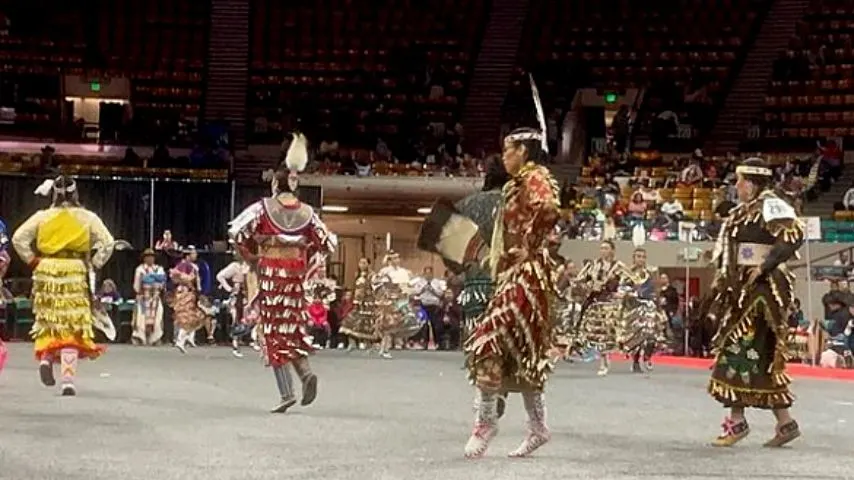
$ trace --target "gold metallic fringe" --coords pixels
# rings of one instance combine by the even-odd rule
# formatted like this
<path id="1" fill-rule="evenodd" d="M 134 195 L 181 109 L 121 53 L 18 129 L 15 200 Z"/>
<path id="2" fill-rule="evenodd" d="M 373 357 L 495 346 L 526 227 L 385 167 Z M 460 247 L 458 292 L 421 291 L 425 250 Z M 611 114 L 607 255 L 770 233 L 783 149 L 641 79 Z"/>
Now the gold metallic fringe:
<path id="1" fill-rule="evenodd" d="M 42 260 L 35 269 L 33 277 L 33 311 L 35 320 L 31 333 L 35 338 L 48 334 L 57 336 L 78 332 L 90 337 L 93 333 L 92 326 L 93 320 L 91 312 L 90 295 L 86 266 L 81 260 L 71 259 L 54 259 L 48 258 Z"/>
<path id="2" fill-rule="evenodd" d="M 750 388 L 736 387 L 731 386 L 716 379 L 712 378 L 709 383 L 707 391 L 715 398 L 722 403 L 728 405 L 768 409 L 775 408 L 784 408 L 790 406 L 794 400 L 794 396 L 783 386 L 778 390 L 767 390 Z"/>

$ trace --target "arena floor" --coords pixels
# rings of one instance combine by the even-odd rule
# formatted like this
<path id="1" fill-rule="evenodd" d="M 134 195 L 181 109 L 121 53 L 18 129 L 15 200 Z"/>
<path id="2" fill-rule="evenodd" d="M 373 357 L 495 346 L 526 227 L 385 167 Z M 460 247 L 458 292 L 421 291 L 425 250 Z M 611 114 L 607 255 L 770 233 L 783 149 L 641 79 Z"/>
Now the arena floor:
<path id="1" fill-rule="evenodd" d="M 406 480 L 537 479 L 854 479 L 854 389 L 850 383 L 801 379 L 796 381 L 797 410 L 805 437 L 783 450 L 762 449 L 761 444 L 773 432 L 769 414 L 752 414 L 753 435 L 734 449 L 713 449 L 706 444 L 716 434 L 723 413 L 704 392 L 705 371 L 661 367 L 650 378 L 624 373 L 626 364 L 618 364 L 611 377 L 597 378 L 593 366 L 561 364 L 549 388 L 549 416 L 554 439 L 531 458 L 516 460 L 504 457 L 523 438 L 523 414 L 518 398 L 511 398 L 500 434 L 486 458 L 469 462 L 460 455 L 470 427 L 472 389 L 464 382 L 460 354 L 428 352 L 403 352 L 390 362 L 363 353 L 322 352 L 312 360 L 321 382 L 317 403 L 282 416 L 265 413 L 277 400 L 273 375 L 252 355 L 236 360 L 226 348 L 198 348 L 183 357 L 171 348 L 150 349 L 115 346 L 101 360 L 81 364 L 78 398 L 64 398 L 40 385 L 28 344 L 10 345 L 10 362 L 0 378 L 0 479 L 19 480 L 324 479 Z"/>

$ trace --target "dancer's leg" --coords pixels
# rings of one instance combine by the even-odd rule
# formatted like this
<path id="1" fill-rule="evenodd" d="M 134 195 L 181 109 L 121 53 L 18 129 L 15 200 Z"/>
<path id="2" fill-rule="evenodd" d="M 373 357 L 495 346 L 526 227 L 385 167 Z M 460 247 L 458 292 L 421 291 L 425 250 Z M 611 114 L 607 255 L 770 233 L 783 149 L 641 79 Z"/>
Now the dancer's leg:
<path id="1" fill-rule="evenodd" d="M 186 354 L 186 344 L 188 340 L 188 334 L 184 328 L 179 328 L 176 335 L 175 346 L 181 353 Z"/>
<path id="2" fill-rule="evenodd" d="M 774 409 L 773 413 L 776 419 L 775 436 L 763 445 L 767 447 L 781 447 L 800 437 L 801 434 L 797 423 L 792 417 L 788 408 L 782 409 Z"/>
<path id="3" fill-rule="evenodd" d="M 522 396 L 525 409 L 528 416 L 528 434 L 518 448 L 509 454 L 512 457 L 523 457 L 530 454 L 550 440 L 550 432 L 546 424 L 546 410 L 544 393 L 540 392 L 523 392 Z"/>
<path id="4" fill-rule="evenodd" d="M 239 344 L 240 340 L 239 336 L 233 336 L 232 339 L 232 353 L 235 357 L 240 358 L 244 357 L 243 356 L 242 351 L 241 353 Z"/>
<path id="5" fill-rule="evenodd" d="M 467 458 L 479 458 L 485 454 L 491 441 L 498 434 L 498 417 L 497 404 L 503 378 L 503 368 L 499 358 L 486 358 L 477 366 L 476 377 L 477 394 L 475 402 L 475 420 L 472 432 L 464 448 L 464 453 Z"/>
<path id="6" fill-rule="evenodd" d="M 284 413 L 291 407 L 297 403 L 294 394 L 293 383 L 290 372 L 287 368 L 287 366 L 281 365 L 272 368 L 280 394 L 280 403 L 270 411 L 273 413 Z"/>
<path id="7" fill-rule="evenodd" d="M 390 351 L 393 345 L 393 337 L 390 335 L 383 335 L 380 346 L 380 354 L 383 358 L 390 359 L 392 358 Z"/>
<path id="8" fill-rule="evenodd" d="M 643 357 L 644 367 L 648 372 L 652 370 L 653 366 L 652 360 L 652 356 L 655 351 L 656 345 L 656 341 L 649 341 L 644 345 L 643 352 Z"/>
<path id="9" fill-rule="evenodd" d="M 62 396 L 72 396 L 76 395 L 76 390 L 74 384 L 74 380 L 76 375 L 78 360 L 78 353 L 77 349 L 71 348 L 63 348 L 60 353 L 61 365 Z"/>
<path id="10" fill-rule="evenodd" d="M 642 372 L 640 361 L 641 355 L 641 348 L 639 347 L 633 351 L 632 356 L 632 364 L 631 371 L 634 373 L 638 373 Z"/>
<path id="11" fill-rule="evenodd" d="M 55 361 L 54 354 L 46 353 L 41 356 L 39 371 L 41 382 L 46 386 L 54 386 L 56 383 L 53 370 L 53 365 Z"/>
<path id="12" fill-rule="evenodd" d="M 311 404 L 315 399 L 317 395 L 317 385 L 318 381 L 316 375 L 312 372 L 308 358 L 302 357 L 293 361 L 294 368 L 302 383 L 302 391 L 303 393 L 301 403 L 303 406 Z"/>
<path id="13" fill-rule="evenodd" d="M 730 408 L 730 416 L 725 419 L 722 426 L 723 430 L 722 434 L 718 436 L 712 444 L 713 446 L 724 447 L 728 447 L 733 445 L 740 441 L 749 435 L 750 431 L 749 425 L 745 417 L 745 408 L 742 406 L 734 406 Z"/>
<path id="14" fill-rule="evenodd" d="M 600 356 L 600 368 L 598 372 L 598 376 L 606 376 L 609 372 L 610 365 L 609 352 L 603 352 Z"/>
<path id="15" fill-rule="evenodd" d="M 464 449 L 464 453 L 467 458 L 479 458 L 485 454 L 491 441 L 498 434 L 498 418 L 497 405 L 499 394 L 493 391 L 488 391 L 478 388 L 476 393 L 475 402 L 475 421 L 472 433 L 467 442 Z"/>

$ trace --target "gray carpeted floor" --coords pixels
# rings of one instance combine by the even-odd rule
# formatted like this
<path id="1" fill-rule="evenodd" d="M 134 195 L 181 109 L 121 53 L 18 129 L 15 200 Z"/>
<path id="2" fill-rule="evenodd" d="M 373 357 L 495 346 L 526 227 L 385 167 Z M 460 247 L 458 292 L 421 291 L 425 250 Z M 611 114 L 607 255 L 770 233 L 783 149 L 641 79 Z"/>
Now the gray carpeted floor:
<path id="1" fill-rule="evenodd" d="M 773 433 L 770 413 L 752 412 L 753 435 L 734 449 L 714 449 L 705 445 L 717 434 L 723 412 L 704 392 L 707 371 L 659 369 L 649 378 L 624 373 L 626 363 L 606 379 L 596 377 L 593 365 L 560 365 L 547 391 L 553 440 L 529 459 L 513 460 L 504 457 L 522 439 L 524 418 L 518 397 L 512 397 L 501 431 L 486 459 L 466 462 L 460 454 L 470 428 L 473 391 L 464 380 L 459 353 L 403 352 L 390 362 L 363 353 L 322 352 L 312 360 L 320 379 L 320 395 L 315 405 L 276 416 L 266 412 L 277 400 L 273 376 L 248 349 L 246 359 L 234 359 L 226 348 L 198 348 L 183 356 L 171 348 L 150 349 L 115 346 L 100 360 L 81 364 L 78 398 L 64 398 L 40 385 L 29 345 L 11 344 L 10 363 L 0 377 L 0 480 L 191 480 L 317 479 L 416 480 L 531 479 L 854 479 L 854 385 L 840 382 L 797 380 L 794 388 L 799 397 L 795 412 L 805 436 L 785 450 L 764 450 L 760 444 Z"/>

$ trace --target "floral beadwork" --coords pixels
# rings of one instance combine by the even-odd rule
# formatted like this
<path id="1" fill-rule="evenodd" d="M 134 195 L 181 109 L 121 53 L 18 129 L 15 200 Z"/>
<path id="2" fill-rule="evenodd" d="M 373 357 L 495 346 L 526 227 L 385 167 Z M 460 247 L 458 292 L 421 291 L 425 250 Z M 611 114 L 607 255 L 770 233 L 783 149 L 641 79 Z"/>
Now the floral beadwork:
<path id="1" fill-rule="evenodd" d="M 745 383 L 749 383 L 751 375 L 759 374 L 759 353 L 754 347 L 753 343 L 754 339 L 754 332 L 749 332 L 736 343 L 733 343 L 724 350 L 718 361 L 718 364 L 727 366 L 726 374 L 727 378 L 732 379 L 738 376 Z"/>

